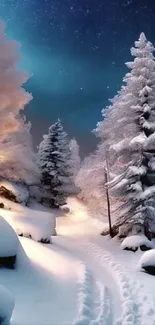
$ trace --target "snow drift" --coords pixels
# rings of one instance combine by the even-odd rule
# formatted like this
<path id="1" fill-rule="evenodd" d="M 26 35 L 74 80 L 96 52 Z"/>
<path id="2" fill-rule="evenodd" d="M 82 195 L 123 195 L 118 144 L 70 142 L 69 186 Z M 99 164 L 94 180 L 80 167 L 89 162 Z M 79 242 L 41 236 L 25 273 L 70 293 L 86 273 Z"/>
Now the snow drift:
<path id="1" fill-rule="evenodd" d="M 17 211 L 15 212 L 2 209 L 0 209 L 0 213 L 7 222 L 11 225 L 18 235 L 31 238 L 33 240 L 42 242 L 47 243 L 51 242 L 51 236 L 56 234 L 55 228 L 56 226 L 55 216 L 51 213 L 41 212 L 26 208 L 22 210 L 24 211 Z"/>

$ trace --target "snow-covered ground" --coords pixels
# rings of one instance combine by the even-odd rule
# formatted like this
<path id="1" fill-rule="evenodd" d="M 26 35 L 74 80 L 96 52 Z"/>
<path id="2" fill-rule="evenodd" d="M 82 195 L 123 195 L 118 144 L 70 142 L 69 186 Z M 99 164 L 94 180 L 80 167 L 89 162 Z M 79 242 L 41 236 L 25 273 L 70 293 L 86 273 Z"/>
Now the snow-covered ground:
<path id="1" fill-rule="evenodd" d="M 154 290 L 155 278 L 142 272 L 138 267 L 138 262 L 144 252 L 139 251 L 135 253 L 127 251 L 122 251 L 119 242 L 98 235 L 106 225 L 96 220 L 89 218 L 86 207 L 79 201 L 73 198 L 68 201 L 71 208 L 71 214 L 67 221 L 69 226 L 67 228 L 65 220 L 57 219 L 58 224 L 57 227 L 58 234 L 64 235 L 59 238 L 55 238 L 55 242 L 59 243 L 75 256 L 75 255 L 84 261 L 91 272 L 95 280 L 99 280 L 103 284 L 105 284 L 109 294 L 109 298 L 111 309 L 111 317 L 110 321 L 105 321 L 106 325 L 113 324 L 128 325 L 155 324 L 155 295 Z M 102 323 L 100 322 L 94 324 L 102 325 Z M 107 307 L 105 312 L 108 312 Z M 104 316 L 106 320 L 105 313 Z"/>
<path id="2" fill-rule="evenodd" d="M 26 238 L 20 238 L 21 245 L 18 258 L 18 265 L 17 269 L 13 270 L 0 269 L 0 283 L 10 290 L 15 298 L 15 307 L 11 323 L 13 325 L 129 325 L 155 325 L 155 295 L 154 290 L 155 278 L 141 271 L 137 266 L 139 260 L 143 253 L 139 251 L 135 253 L 122 250 L 119 243 L 115 240 L 110 240 L 99 235 L 105 225 L 100 221 L 90 218 L 85 207 L 81 202 L 74 198 L 70 198 L 68 202 L 70 209 L 68 216 L 61 216 L 57 218 L 57 230 L 58 236 L 52 238 L 52 244 L 45 245 Z M 34 205 L 32 211 L 39 211 L 40 207 Z M 16 212 L 20 213 L 20 209 L 18 206 Z M 24 209 L 29 209 L 21 207 L 22 214 Z M 48 213 L 47 209 L 41 213 Z"/>

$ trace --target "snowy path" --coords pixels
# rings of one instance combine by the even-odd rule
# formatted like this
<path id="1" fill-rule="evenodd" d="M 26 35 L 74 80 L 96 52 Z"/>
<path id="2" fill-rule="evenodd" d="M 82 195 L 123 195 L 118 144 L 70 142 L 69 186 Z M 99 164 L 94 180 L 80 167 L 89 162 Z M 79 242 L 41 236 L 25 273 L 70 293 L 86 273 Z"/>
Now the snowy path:
<path id="1" fill-rule="evenodd" d="M 147 275 L 136 270 L 136 267 L 139 256 L 130 252 L 122 252 L 118 244 L 100 236 L 94 234 L 99 232 L 99 228 L 101 224 L 94 220 L 90 224 L 90 220 L 85 206 L 75 199 L 71 199 L 71 210 L 70 220 L 67 221 L 70 225 L 69 230 L 65 225 L 65 220 L 58 221 L 58 227 L 59 231 L 63 236 L 56 238 L 56 242 L 78 258 L 84 261 L 93 274 L 94 278 L 98 279 L 102 284 L 106 283 L 105 289 L 107 290 L 110 307 L 110 318 L 106 319 L 107 316 L 104 313 L 104 322 L 96 322 L 95 325 L 103 325 L 101 324 L 111 325 L 115 324 L 120 325 L 155 325 L 155 293 L 153 297 L 148 290 L 147 285 Z M 134 264 L 129 260 L 128 256 L 135 257 Z M 152 286 L 155 281 L 151 276 Z"/>
<path id="2" fill-rule="evenodd" d="M 112 324 L 112 313 L 109 293 L 107 287 L 105 287 L 100 281 L 96 282 L 96 278 L 94 278 L 90 270 L 82 263 L 81 266 L 81 275 L 79 278 L 79 293 L 78 308 L 79 310 L 75 320 L 73 323 L 75 325 L 87 325 L 85 324 L 93 325 L 97 325 Z"/>
<path id="3" fill-rule="evenodd" d="M 120 312 L 121 314 L 119 295 L 115 294 L 116 285 L 111 276 L 110 277 L 105 267 L 104 269 L 98 264 L 94 265 L 95 260 L 91 256 L 90 258 L 85 249 L 83 240 L 79 245 L 78 239 L 76 242 L 72 239 L 65 237 L 56 237 L 54 240 L 55 243 L 61 247 L 62 247 L 71 254 L 81 260 L 81 264 L 83 269 L 84 280 L 82 275 L 80 278 L 79 303 L 79 312 L 77 316 L 78 317 L 75 323 L 77 325 L 114 325 L 114 315 L 118 317 Z M 118 307 L 116 313 L 116 309 L 114 312 L 114 305 Z M 113 300 L 113 299 L 115 300 L 115 305 Z"/>

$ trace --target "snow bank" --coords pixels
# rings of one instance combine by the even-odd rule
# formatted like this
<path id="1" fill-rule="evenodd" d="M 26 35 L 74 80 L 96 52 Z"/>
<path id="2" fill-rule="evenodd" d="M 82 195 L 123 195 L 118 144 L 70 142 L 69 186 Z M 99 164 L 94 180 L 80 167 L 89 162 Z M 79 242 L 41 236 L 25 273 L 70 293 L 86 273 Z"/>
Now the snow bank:
<path id="1" fill-rule="evenodd" d="M 28 201 L 29 197 L 29 193 L 28 188 L 24 185 L 12 182 L 6 181 L 0 181 L 0 187 L 4 187 L 10 191 L 14 194 L 18 203 L 26 204 Z"/>
<path id="2" fill-rule="evenodd" d="M 0 216 L 0 257 L 7 257 L 14 256 L 16 255 L 18 250 L 19 242 L 18 238 L 16 234 L 12 228 L 6 220 Z"/>
<path id="3" fill-rule="evenodd" d="M 18 235 L 31 238 L 36 241 L 40 241 L 42 242 L 49 243 L 51 240 L 51 236 L 56 234 L 55 228 L 56 226 L 56 220 L 55 216 L 51 213 L 42 212 L 33 210 L 26 208 L 21 211 L 16 211 L 16 212 L 4 210 L 5 209 L 0 209 L 0 212 L 3 217 L 13 228 L 17 233 Z"/>
<path id="4" fill-rule="evenodd" d="M 122 249 L 129 248 L 135 249 L 136 248 L 144 245 L 145 246 L 150 249 L 153 248 L 152 243 L 148 240 L 146 236 L 142 235 L 132 235 L 134 236 L 129 236 L 125 238 L 121 244 L 121 247 Z"/>
<path id="5" fill-rule="evenodd" d="M 14 298 L 9 290 L 2 285 L 0 285 L 0 324 L 3 325 L 9 325 L 13 310 L 15 305 L 15 301 Z"/>

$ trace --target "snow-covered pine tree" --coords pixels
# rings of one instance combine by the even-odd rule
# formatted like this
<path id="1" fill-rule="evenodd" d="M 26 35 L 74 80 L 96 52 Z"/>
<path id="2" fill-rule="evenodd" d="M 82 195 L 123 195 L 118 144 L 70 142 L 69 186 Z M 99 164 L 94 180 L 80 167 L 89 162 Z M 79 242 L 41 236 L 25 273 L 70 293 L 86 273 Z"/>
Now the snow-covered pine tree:
<path id="1" fill-rule="evenodd" d="M 37 161 L 42 173 L 42 182 L 48 194 L 49 202 L 52 207 L 58 207 L 66 203 L 66 199 L 70 192 L 71 186 L 72 188 L 73 176 L 72 171 L 70 163 L 71 163 L 71 154 L 69 146 L 69 142 L 67 134 L 63 129 L 60 119 L 49 128 L 48 134 L 43 136 L 43 141 L 39 144 L 38 157 Z"/>
<path id="2" fill-rule="evenodd" d="M 155 186 L 148 181 L 148 176 L 152 154 L 155 155 L 155 60 L 153 55 L 154 49 L 153 45 L 148 41 L 142 32 L 139 39 L 135 44 L 135 47 L 131 48 L 131 53 L 135 58 L 133 62 L 128 62 L 126 66 L 132 70 L 126 75 L 123 81 L 125 84 L 114 98 L 110 107 L 104 111 L 104 118 L 103 122 L 98 123 L 96 131 L 101 140 L 99 151 L 105 154 L 105 158 L 108 155 L 112 170 L 117 171 L 117 175 L 114 179 L 111 184 L 114 193 L 119 196 L 122 202 L 117 219 L 116 225 L 141 223 L 152 231 L 155 231 Z M 113 163 L 115 167 L 113 169 Z"/>
<path id="3" fill-rule="evenodd" d="M 79 152 L 79 146 L 76 140 L 77 139 L 71 139 L 69 143 L 69 145 L 71 153 L 71 165 L 74 179 L 75 179 L 80 169 L 81 161 L 81 160 Z"/>
<path id="4" fill-rule="evenodd" d="M 29 75 L 19 69 L 18 64 L 20 60 L 20 44 L 8 38 L 5 33 L 5 27 L 4 22 L 0 21 L 0 96 L 0 179 L 5 179 L 12 181 L 28 184 L 32 184 L 37 183 L 40 177 L 38 168 L 37 167 L 35 154 L 33 150 L 30 132 L 30 124 L 25 122 L 25 118 L 20 116 L 21 111 L 23 111 L 26 104 L 28 104 L 32 98 L 31 94 L 29 93 L 22 87 L 28 79 Z"/>

